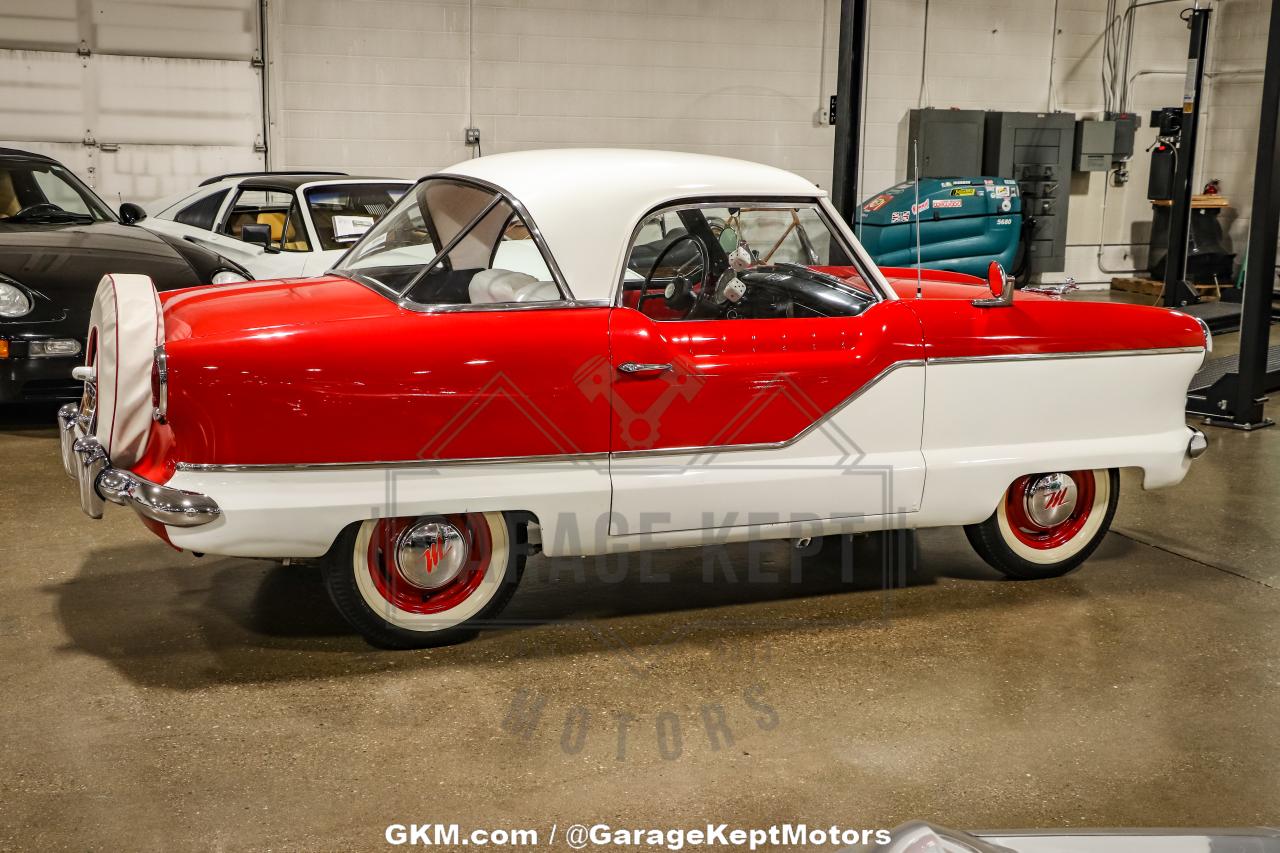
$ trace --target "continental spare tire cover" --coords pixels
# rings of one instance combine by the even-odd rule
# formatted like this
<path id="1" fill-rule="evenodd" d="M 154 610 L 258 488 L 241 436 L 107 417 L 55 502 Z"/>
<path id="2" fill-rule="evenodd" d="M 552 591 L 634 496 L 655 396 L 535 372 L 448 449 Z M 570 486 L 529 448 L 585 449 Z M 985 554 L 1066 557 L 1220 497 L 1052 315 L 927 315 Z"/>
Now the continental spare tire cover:
<path id="1" fill-rule="evenodd" d="M 155 348 L 164 342 L 163 315 L 158 295 L 150 277 L 138 274 L 109 274 L 100 279 L 91 310 L 86 360 L 95 372 L 96 399 L 89 428 L 105 449 L 112 466 L 130 468 L 140 460 L 145 449 L 152 420 L 151 377 Z"/>

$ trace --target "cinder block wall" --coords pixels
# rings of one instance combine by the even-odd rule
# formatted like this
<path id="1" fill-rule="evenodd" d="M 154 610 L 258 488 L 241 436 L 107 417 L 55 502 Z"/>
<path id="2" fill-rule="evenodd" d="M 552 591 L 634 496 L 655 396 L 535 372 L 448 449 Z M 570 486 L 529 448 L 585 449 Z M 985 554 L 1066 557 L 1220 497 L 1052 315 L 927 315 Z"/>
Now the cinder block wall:
<path id="1" fill-rule="evenodd" d="M 816 115 L 833 89 L 839 0 L 695 0 L 501 0 L 401 2 L 394 0 L 283 0 L 272 4 L 270 47 L 276 167 L 336 166 L 381 174 L 417 176 L 472 155 L 462 141 L 465 126 L 479 127 L 484 154 L 528 148 L 606 146 L 677 149 L 739 157 L 778 165 L 829 185 L 834 132 Z"/>
<path id="2" fill-rule="evenodd" d="M 834 91 L 839 0 L 457 0 L 277 0 L 270 5 L 269 41 L 274 167 L 342 167 L 353 171 L 414 177 L 471 155 L 462 138 L 466 125 L 480 127 L 484 153 L 554 146 L 629 146 L 701 151 L 773 163 L 829 186 L 833 133 L 818 114 Z M 905 176 L 907 112 L 917 106 L 1073 112 L 1099 118 L 1104 105 L 1101 78 L 1107 0 L 872 0 L 869 74 L 865 116 L 863 196 Z M 1067 273 L 1083 283 L 1100 282 L 1144 265 L 1152 211 L 1146 199 L 1150 109 L 1180 104 L 1188 34 L 1177 2 L 1138 8 L 1130 64 L 1130 109 L 1143 117 L 1127 186 L 1106 189 L 1102 172 L 1072 179 Z M 1216 176 L 1235 207 L 1224 219 L 1236 250 L 1243 251 L 1251 191 L 1261 73 L 1268 15 L 1266 0 L 1220 0 L 1212 21 L 1198 187 Z"/>

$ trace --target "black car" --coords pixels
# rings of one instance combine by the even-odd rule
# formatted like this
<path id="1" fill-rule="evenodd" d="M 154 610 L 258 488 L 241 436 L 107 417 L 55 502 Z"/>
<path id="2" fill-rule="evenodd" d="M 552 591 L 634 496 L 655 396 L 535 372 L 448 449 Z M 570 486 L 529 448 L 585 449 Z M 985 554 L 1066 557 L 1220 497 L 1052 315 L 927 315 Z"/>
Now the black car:
<path id="1" fill-rule="evenodd" d="M 179 238 L 158 235 L 135 225 L 146 215 L 136 204 L 122 204 L 119 217 L 69 170 L 47 156 L 0 147 L 0 403 L 75 398 L 81 394 L 81 385 L 70 377 L 72 368 L 81 362 L 91 306 L 99 280 L 107 273 L 138 273 L 150 276 L 159 291 L 211 283 L 221 284 L 248 280 L 251 276 L 243 268 L 211 250 Z"/>

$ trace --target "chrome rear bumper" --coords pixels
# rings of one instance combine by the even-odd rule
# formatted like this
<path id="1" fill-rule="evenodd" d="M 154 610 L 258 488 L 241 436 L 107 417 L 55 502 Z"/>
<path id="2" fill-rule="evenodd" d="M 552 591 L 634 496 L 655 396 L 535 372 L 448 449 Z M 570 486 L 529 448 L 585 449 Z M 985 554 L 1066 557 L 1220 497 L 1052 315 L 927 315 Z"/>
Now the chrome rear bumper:
<path id="1" fill-rule="evenodd" d="M 1187 454 L 1189 458 L 1195 459 L 1202 455 L 1208 448 L 1208 443 L 1207 438 L 1203 432 L 1197 429 L 1189 427 L 1191 434 L 1188 443 Z"/>
<path id="2" fill-rule="evenodd" d="M 142 517 L 168 526 L 193 527 L 214 521 L 222 512 L 214 500 L 205 495 L 152 483 L 126 470 L 111 467 L 107 453 L 95 436 L 87 434 L 76 404 L 70 403 L 61 407 L 58 414 L 61 455 L 66 473 L 79 484 L 81 509 L 92 518 L 101 518 L 107 501 L 132 508 Z"/>

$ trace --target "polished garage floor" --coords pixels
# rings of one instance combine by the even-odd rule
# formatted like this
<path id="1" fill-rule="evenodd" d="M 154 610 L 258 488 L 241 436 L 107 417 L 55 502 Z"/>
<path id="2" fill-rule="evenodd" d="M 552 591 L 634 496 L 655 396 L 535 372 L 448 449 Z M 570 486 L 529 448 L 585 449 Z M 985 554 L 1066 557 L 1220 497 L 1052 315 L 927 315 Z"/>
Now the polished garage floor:
<path id="1" fill-rule="evenodd" d="M 755 826 L 788 821 L 877 827 L 920 816 L 963 827 L 1272 824 L 1280 807 L 1280 541 L 1275 502 L 1280 474 L 1280 428 L 1251 434 L 1212 429 L 1212 447 L 1180 488 L 1146 495 L 1126 476 L 1117 528 L 1086 568 L 1064 579 L 1035 583 L 1002 582 L 978 561 L 957 529 L 922 533 L 906 588 L 882 591 L 881 554 L 863 545 L 852 581 L 819 566 L 791 583 L 785 547 L 732 551 L 736 582 L 705 583 L 701 551 L 668 552 L 647 565 L 535 559 L 508 614 L 518 624 L 465 645 L 415 653 L 373 651 L 343 626 L 310 568 L 174 553 L 117 507 L 98 523 L 80 516 L 71 482 L 60 470 L 50 408 L 4 412 L 0 440 L 0 680 L 0 849 L 158 850 L 378 849 L 388 822 L 452 822 L 481 827 L 607 822 L 617 826 L 697 825 L 709 820 Z"/>

